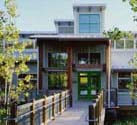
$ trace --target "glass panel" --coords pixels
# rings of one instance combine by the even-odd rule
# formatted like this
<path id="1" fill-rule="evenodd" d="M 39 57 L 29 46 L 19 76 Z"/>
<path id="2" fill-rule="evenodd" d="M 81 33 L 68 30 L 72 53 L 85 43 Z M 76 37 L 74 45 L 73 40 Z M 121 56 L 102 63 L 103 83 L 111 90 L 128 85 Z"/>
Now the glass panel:
<path id="1" fill-rule="evenodd" d="M 134 48 L 134 41 L 132 40 L 126 40 L 125 43 L 125 48 L 130 49 L 130 48 Z"/>
<path id="2" fill-rule="evenodd" d="M 90 17 L 90 23 L 100 23 L 100 15 L 98 14 L 91 14 Z"/>
<path id="3" fill-rule="evenodd" d="M 60 68 L 65 67 L 66 67 L 67 63 L 67 54 L 65 53 L 49 53 L 48 56 L 48 66 L 51 67 L 60 67 L 58 68 L 62 67 Z"/>
<path id="4" fill-rule="evenodd" d="M 90 25 L 88 24 L 80 24 L 79 28 L 79 32 L 82 33 L 89 33 L 90 31 Z"/>
<path id="5" fill-rule="evenodd" d="M 78 63 L 81 64 L 88 64 L 88 53 L 79 53 L 78 56 Z"/>
<path id="6" fill-rule="evenodd" d="M 118 40 L 120 41 L 116 41 L 116 48 L 120 49 L 123 48 L 124 48 L 124 40 Z"/>
<path id="7" fill-rule="evenodd" d="M 90 56 L 90 64 L 100 64 L 100 53 L 91 53 Z"/>
<path id="8" fill-rule="evenodd" d="M 99 33 L 100 31 L 100 24 L 94 24 L 90 25 L 90 33 Z"/>
<path id="9" fill-rule="evenodd" d="M 57 72 L 49 72 L 48 75 L 48 85 L 49 89 L 63 89 L 67 87 L 67 74 L 62 72 L 63 73 Z"/>
<path id="10" fill-rule="evenodd" d="M 80 84 L 83 85 L 87 84 L 88 82 L 88 78 L 86 77 L 80 77 Z"/>
<path id="11" fill-rule="evenodd" d="M 89 23 L 90 19 L 90 14 L 80 14 L 79 19 L 79 23 Z"/>
<path id="12" fill-rule="evenodd" d="M 112 43 L 111 46 L 113 49 L 114 47 L 114 41 L 110 42 Z"/>

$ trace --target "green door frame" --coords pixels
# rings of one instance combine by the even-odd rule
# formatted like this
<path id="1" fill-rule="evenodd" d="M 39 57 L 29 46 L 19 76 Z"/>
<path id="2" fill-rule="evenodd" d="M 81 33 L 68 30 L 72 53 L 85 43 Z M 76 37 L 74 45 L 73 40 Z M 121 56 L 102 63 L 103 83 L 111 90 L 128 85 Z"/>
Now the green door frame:
<path id="1" fill-rule="evenodd" d="M 91 95 L 91 91 L 94 90 L 96 91 L 97 89 L 100 90 L 101 88 L 101 72 L 97 71 L 82 71 L 78 72 L 78 99 L 91 99 L 94 97 Z M 80 86 L 80 80 L 81 76 L 80 78 L 80 73 L 83 73 L 84 75 L 84 73 L 88 75 L 86 77 L 86 75 L 83 77 L 87 78 L 87 85 L 83 86 L 84 87 Z M 90 80 L 92 79 L 90 78 L 94 78 L 94 75 L 97 81 L 97 86 L 94 88 L 93 89 L 94 85 L 93 87 L 91 82 L 94 82 Z M 84 92 L 88 93 L 82 96 L 81 94 L 80 96 L 80 93 L 83 89 L 83 93 Z"/>

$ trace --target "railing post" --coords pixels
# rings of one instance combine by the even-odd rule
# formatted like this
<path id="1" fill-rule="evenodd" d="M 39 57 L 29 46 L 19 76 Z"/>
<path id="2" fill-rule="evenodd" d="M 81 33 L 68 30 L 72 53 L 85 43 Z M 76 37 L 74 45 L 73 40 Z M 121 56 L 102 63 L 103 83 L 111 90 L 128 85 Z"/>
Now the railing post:
<path id="1" fill-rule="evenodd" d="M 45 96 L 43 103 L 43 121 L 44 125 L 47 125 L 47 119 L 46 116 L 47 118 L 46 113 L 47 106 L 46 108 L 47 101 L 47 97 Z"/>
<path id="2" fill-rule="evenodd" d="M 65 110 L 67 106 L 67 102 L 66 99 L 67 101 L 66 96 L 66 90 L 65 92 L 65 108 L 64 106 Z"/>
<path id="3" fill-rule="evenodd" d="M 11 104 L 10 114 L 12 115 L 9 117 L 15 120 L 8 121 L 8 125 L 17 125 L 15 118 L 17 117 L 17 103 L 15 102 L 13 102 L 12 106 Z"/>
<path id="4" fill-rule="evenodd" d="M 59 96 L 59 111 L 61 115 L 62 112 L 62 91 Z"/>
<path id="5" fill-rule="evenodd" d="M 32 112 L 30 116 L 30 125 L 35 125 L 35 100 L 33 100 L 32 105 L 30 108 L 30 109 Z"/>
<path id="6" fill-rule="evenodd" d="M 72 92 L 70 90 L 69 95 L 69 106 L 72 107 Z"/>
<path id="7" fill-rule="evenodd" d="M 89 105 L 89 125 L 95 125 L 96 121 L 93 120 L 96 120 L 95 115 L 95 108 L 94 103 L 93 105 Z"/>
<path id="8" fill-rule="evenodd" d="M 55 93 L 52 98 L 52 117 L 54 121 L 55 118 Z"/>

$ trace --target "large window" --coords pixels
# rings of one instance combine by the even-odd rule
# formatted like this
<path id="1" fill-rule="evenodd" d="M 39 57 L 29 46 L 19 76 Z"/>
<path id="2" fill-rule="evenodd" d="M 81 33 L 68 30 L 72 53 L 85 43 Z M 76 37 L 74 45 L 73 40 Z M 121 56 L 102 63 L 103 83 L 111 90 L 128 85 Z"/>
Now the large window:
<path id="1" fill-rule="evenodd" d="M 67 63 L 67 54 L 65 53 L 48 53 L 48 66 L 51 67 L 56 67 L 61 68 L 66 67 Z"/>
<path id="2" fill-rule="evenodd" d="M 101 63 L 100 60 L 101 59 L 100 55 L 101 57 L 100 53 L 78 53 L 78 63 L 81 64 L 100 64 Z"/>
<path id="3" fill-rule="evenodd" d="M 67 74 L 63 72 L 49 72 L 48 75 L 48 88 L 51 89 L 63 89 L 67 88 Z"/>
<path id="4" fill-rule="evenodd" d="M 131 73 L 125 72 L 119 72 L 118 75 L 118 88 L 121 89 L 128 89 L 127 86 L 130 82 L 131 84 Z"/>
<path id="5" fill-rule="evenodd" d="M 100 33 L 100 15 L 98 14 L 80 14 L 79 17 L 79 32 L 82 33 Z"/>

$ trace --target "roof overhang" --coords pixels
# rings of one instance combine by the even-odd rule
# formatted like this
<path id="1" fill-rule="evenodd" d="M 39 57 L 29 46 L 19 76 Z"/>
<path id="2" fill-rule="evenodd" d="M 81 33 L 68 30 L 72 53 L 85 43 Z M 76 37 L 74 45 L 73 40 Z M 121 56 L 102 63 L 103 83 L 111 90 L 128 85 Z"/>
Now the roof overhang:
<path id="1" fill-rule="evenodd" d="M 109 44 L 110 42 L 109 38 L 98 36 L 99 37 L 94 37 L 90 35 L 89 36 L 87 35 L 35 35 L 30 37 L 33 38 L 37 39 L 37 41 L 38 43 L 43 42 L 51 42 L 49 43 L 53 42 L 66 43 L 73 43 L 71 44 L 76 43 L 85 43 L 83 44 L 89 43 L 94 44 L 92 43 L 105 44 Z"/>

